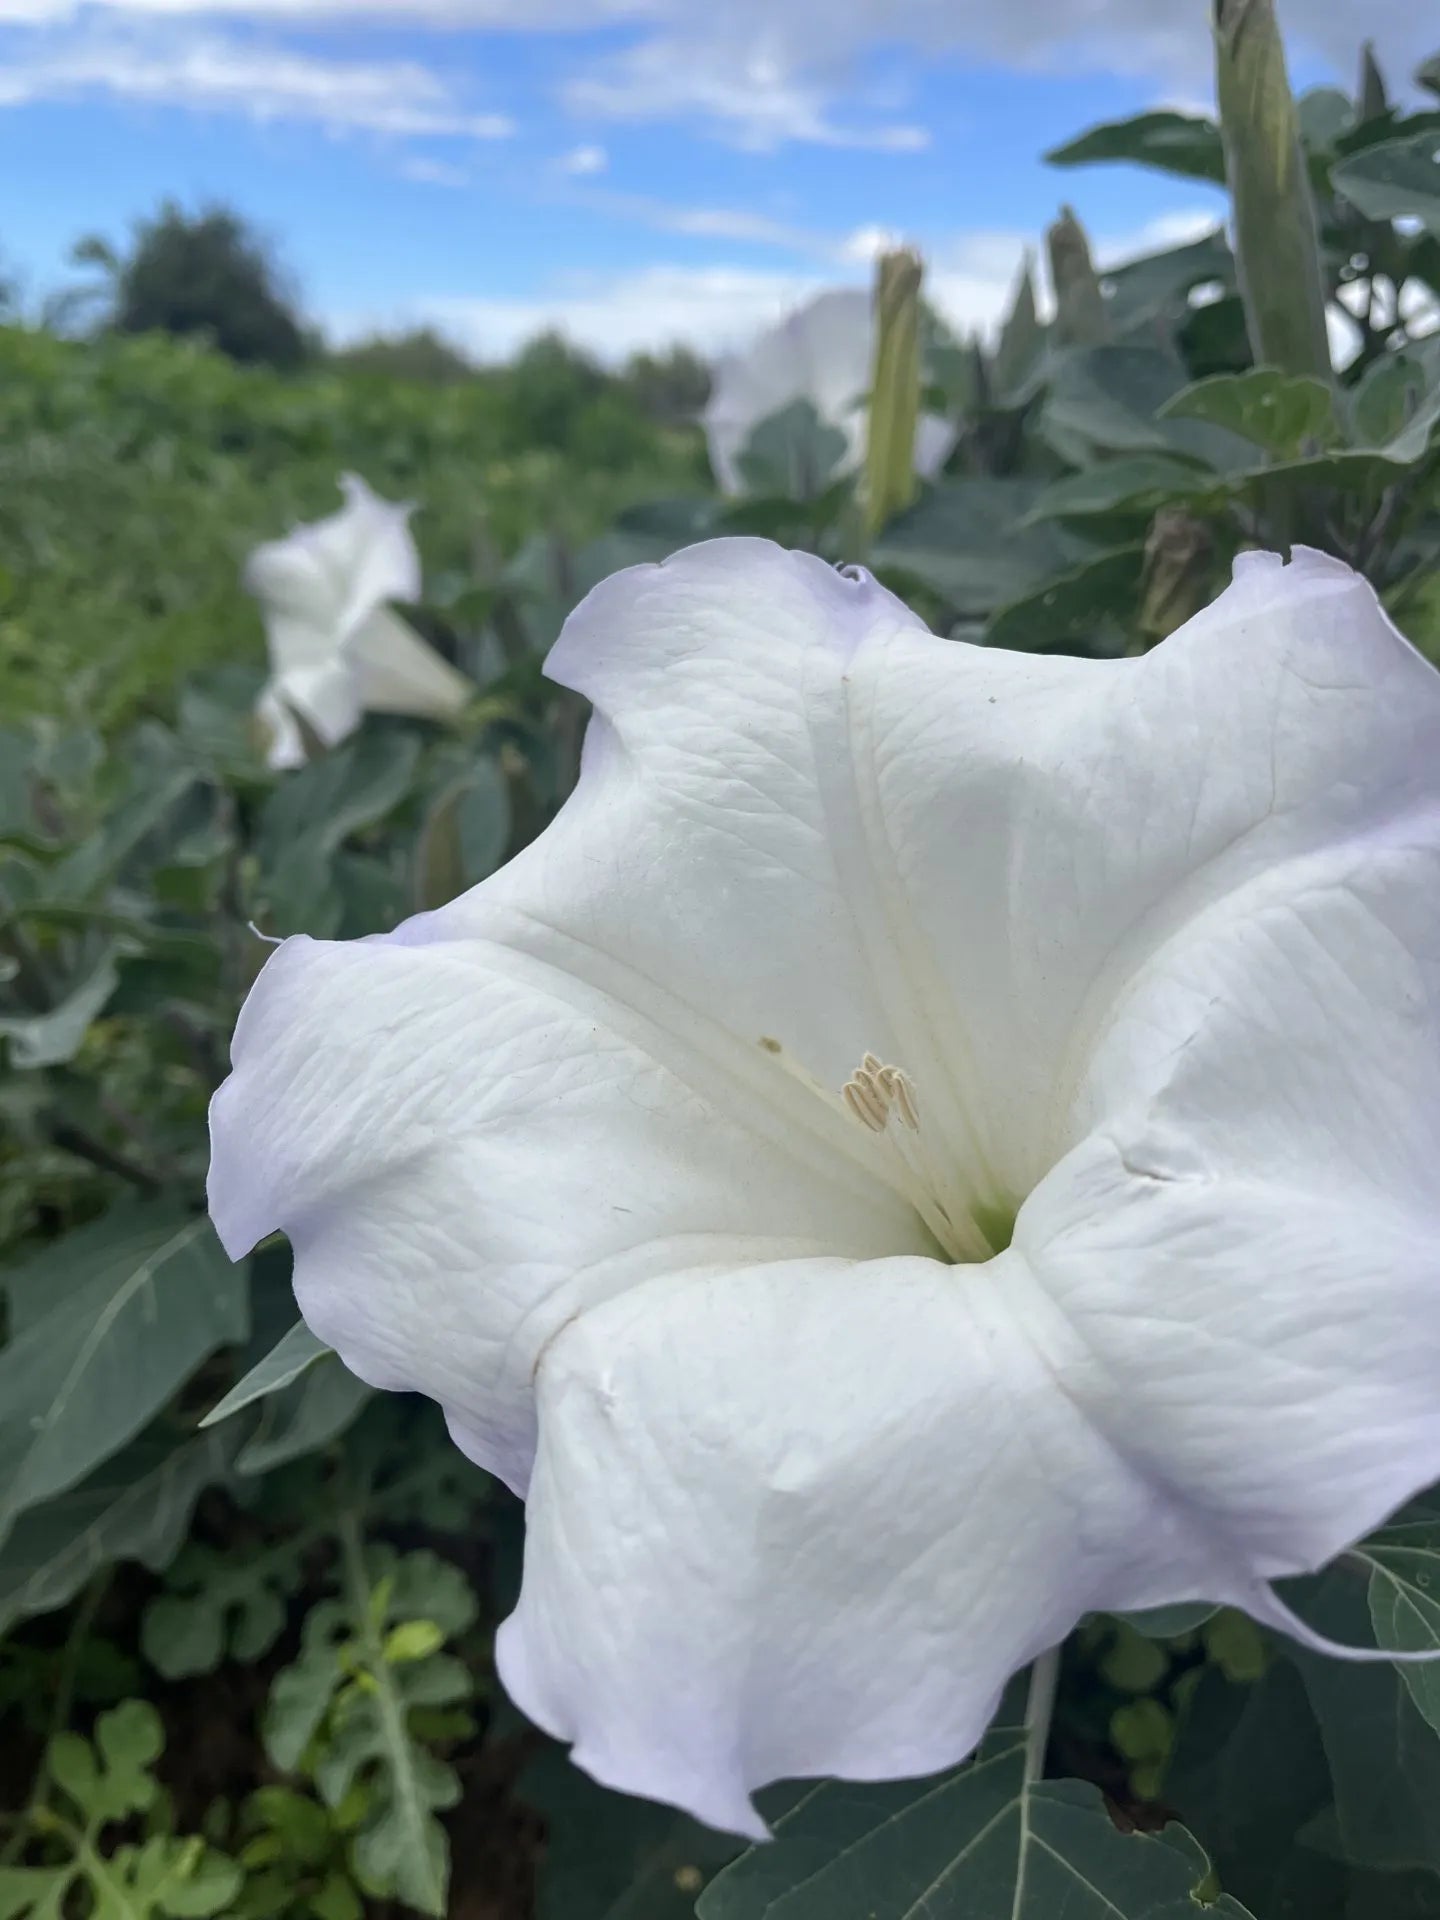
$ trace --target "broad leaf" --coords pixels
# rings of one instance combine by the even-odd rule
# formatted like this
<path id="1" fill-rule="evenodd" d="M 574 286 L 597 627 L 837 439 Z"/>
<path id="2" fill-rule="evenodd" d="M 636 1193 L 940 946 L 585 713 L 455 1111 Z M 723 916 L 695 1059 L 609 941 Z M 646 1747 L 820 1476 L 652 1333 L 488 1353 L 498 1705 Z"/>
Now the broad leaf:
<path id="1" fill-rule="evenodd" d="M 601 1787 L 573 1765 L 562 1750 L 551 1747 L 529 1765 L 517 1784 L 517 1795 L 546 1816 L 547 1834 L 537 1874 L 536 1920 L 690 1920 L 697 1895 L 718 1870 L 735 1857 L 744 1844 L 654 1802 L 631 1798 Z"/>
<path id="2" fill-rule="evenodd" d="M 956 479 L 931 488 L 913 508 L 885 529 L 869 555 L 873 567 L 902 585 L 911 580 L 932 591 L 959 614 L 980 615 L 1014 598 L 1075 562 L 1085 551 L 1083 544 L 1056 527 L 1025 528 L 1023 520 L 1042 492 L 1038 482 L 1015 479 Z"/>
<path id="3" fill-rule="evenodd" d="M 1440 233 L 1440 161 L 1436 158 L 1440 143 L 1434 130 L 1372 146 L 1337 163 L 1331 170 L 1332 183 L 1363 215 L 1376 220 L 1417 219 L 1431 232 Z"/>
<path id="4" fill-rule="evenodd" d="M 1184 178 L 1203 180 L 1222 187 L 1225 182 L 1225 162 L 1219 127 L 1209 119 L 1167 110 L 1143 113 L 1122 121 L 1102 123 L 1045 154 L 1047 163 L 1064 167 L 1104 162 L 1123 162 L 1146 167 Z"/>
<path id="5" fill-rule="evenodd" d="M 371 1389 L 346 1368 L 334 1353 L 324 1355 L 302 1377 L 266 1399 L 257 1430 L 236 1459 L 237 1471 L 246 1477 L 261 1474 L 329 1445 L 349 1427 L 370 1397 Z"/>
<path id="6" fill-rule="evenodd" d="M 100 1015 L 114 993 L 120 979 L 114 961 L 107 953 L 84 979 L 73 985 L 57 1005 L 42 1013 L 0 1015 L 0 1036 L 8 1040 L 9 1064 L 18 1069 L 34 1070 L 71 1061 L 80 1048 L 93 1021 Z"/>
<path id="7" fill-rule="evenodd" d="M 949 1920 L 1113 1920 L 1192 1920 L 1211 1871 L 1203 1852 L 1183 1829 L 1169 1828 L 1163 1838 L 1123 1833 L 1113 1824 L 1097 1788 L 1073 1781 L 1026 1784 L 1024 1730 L 1011 1727 L 994 1731 L 973 1761 L 940 1779 L 873 1786 L 833 1783 L 808 1789 L 774 1824 L 775 1839 L 724 1870 L 698 1903 L 699 1920 Z M 1240 1920 L 1246 1910 L 1223 1894 L 1205 1909 L 1219 1920 Z"/>
<path id="8" fill-rule="evenodd" d="M 985 632 L 986 644 L 1028 651 L 1071 648 L 1082 645 L 1088 651 L 1109 655 L 1122 650 L 1128 636 L 1124 626 L 1132 612 L 1144 554 L 1138 544 L 1097 555 L 995 612 Z"/>
<path id="9" fill-rule="evenodd" d="M 136 1560 L 154 1572 L 165 1568 L 183 1543 L 196 1500 L 206 1487 L 225 1477 L 237 1437 L 233 1433 L 209 1435 L 174 1446 L 160 1440 L 142 1439 L 109 1460 L 80 1485 L 21 1516 L 0 1553 L 0 1634 L 16 1621 L 61 1607 L 71 1600 L 97 1571 L 115 1561 Z"/>
<path id="10" fill-rule="evenodd" d="M 1376 1645 L 1402 1651 L 1440 1652 L 1440 1506 L 1432 1494 L 1412 1503 L 1388 1525 L 1362 1543 L 1352 1557 L 1370 1568 L 1369 1604 Z M 1396 1671 L 1406 1685 L 1417 1708 L 1433 1728 L 1440 1732 L 1440 1663 L 1414 1662 L 1397 1665 Z"/>
<path id="11" fill-rule="evenodd" d="M 1332 388 L 1323 381 L 1307 376 L 1288 376 L 1269 366 L 1238 374 L 1218 374 L 1187 387 L 1164 403 L 1160 409 L 1162 419 L 1194 419 L 1229 430 L 1281 460 L 1291 460 L 1316 452 L 1340 439 Z"/>
<path id="12" fill-rule="evenodd" d="M 1440 1829 L 1433 1812 L 1440 1799 L 1440 1740 L 1419 1711 L 1405 1679 L 1393 1665 L 1338 1660 L 1284 1640 L 1278 1644 L 1300 1672 L 1320 1730 L 1333 1781 L 1334 1808 L 1306 1830 L 1305 1841 L 1359 1867 L 1390 1872 L 1420 1869 L 1440 1874 Z M 1290 1598 L 1309 1624 L 1344 1646 L 1374 1646 L 1367 1568 L 1341 1563 Z"/>
<path id="13" fill-rule="evenodd" d="M 1166 453 L 1154 451 L 1096 463 L 1045 488 L 1022 522 L 1026 527 L 1045 520 L 1108 514 L 1121 510 L 1149 516 L 1163 503 L 1219 485 L 1217 476 L 1205 468 Z"/>
<path id="14" fill-rule="evenodd" d="M 1185 367 L 1174 353 L 1156 346 L 1117 344 L 1068 353 L 1056 363 L 1040 416 L 1039 433 L 1068 464 L 1084 468 L 1100 455 L 1159 451 L 1182 454 L 1223 471 L 1248 464 L 1252 452 L 1244 441 L 1207 422 L 1160 419 L 1163 406 L 1188 384 Z"/>
<path id="15" fill-rule="evenodd" d="M 312 1333 L 302 1320 L 297 1320 L 266 1356 L 248 1372 L 201 1421 L 201 1428 L 209 1428 L 241 1411 L 258 1400 L 282 1391 L 301 1376 L 305 1371 L 332 1351 Z"/>
<path id="16" fill-rule="evenodd" d="M 21 1512 L 74 1485 L 140 1430 L 211 1352 L 245 1336 L 248 1314 L 246 1269 L 228 1261 L 207 1218 L 182 1217 L 157 1202 L 144 1241 L 136 1238 L 134 1213 L 126 1214 L 123 1251 L 29 1326 L 0 1355 L 0 1542 Z M 64 1273 L 64 1240 L 48 1250 L 58 1273 Z"/>
<path id="17" fill-rule="evenodd" d="M 1163 1776 L 1162 1794 L 1213 1859 L 1221 1884 L 1260 1915 L 1310 1920 L 1346 1920 L 1347 1880 L 1332 1858 L 1304 1846 L 1299 1836 L 1332 1805 L 1330 1770 L 1304 1686 L 1291 1664 L 1278 1660 L 1256 1684 L 1235 1684 L 1210 1665 L 1198 1671 L 1181 1713 L 1176 1740 Z"/>
<path id="18" fill-rule="evenodd" d="M 1234 258 L 1221 228 L 1181 247 L 1142 256 L 1106 270 L 1102 278 L 1112 329 L 1118 338 L 1161 321 L 1177 326 L 1191 315 L 1188 296 L 1195 288 L 1210 285 L 1232 290 L 1235 280 Z"/>
<path id="19" fill-rule="evenodd" d="M 811 401 L 801 398 L 760 422 L 751 433 L 737 462 L 748 492 L 759 495 L 774 495 L 800 501 L 811 501 L 824 491 L 848 449 L 845 434 L 822 419 Z"/>

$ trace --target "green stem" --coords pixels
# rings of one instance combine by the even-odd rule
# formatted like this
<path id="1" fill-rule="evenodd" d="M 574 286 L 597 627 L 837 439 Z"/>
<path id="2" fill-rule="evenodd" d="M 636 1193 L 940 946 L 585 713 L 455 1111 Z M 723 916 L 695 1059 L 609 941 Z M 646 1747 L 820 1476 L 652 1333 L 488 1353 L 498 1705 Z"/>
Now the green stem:
<path id="1" fill-rule="evenodd" d="M 23 1810 L 15 1833 L 0 1853 L 0 1866 L 12 1865 L 23 1852 L 36 1817 L 46 1808 L 49 1786 L 48 1750 L 55 1736 L 66 1729 L 72 1708 L 79 1666 L 100 1605 L 109 1586 L 111 1569 L 105 1568 L 91 1580 L 75 1610 L 62 1655 L 49 1726 L 27 1804 Z"/>
<path id="2" fill-rule="evenodd" d="M 1040 1656 L 1032 1665 L 1025 1716 L 1026 1744 L 1024 1779 L 1027 1787 L 1038 1782 L 1043 1776 L 1058 1681 L 1062 1648 L 1057 1645 Z"/>
<path id="3" fill-rule="evenodd" d="M 418 1863 L 427 1861 L 427 1811 L 419 1793 L 411 1757 L 411 1742 L 403 1705 L 386 1658 L 382 1634 L 373 1617 L 371 1583 L 365 1561 L 364 1544 L 360 1523 L 361 1504 L 349 1503 L 340 1511 L 335 1530 L 341 1551 L 344 1592 L 365 1662 L 375 1687 L 375 1699 L 384 1741 L 391 1760 L 396 1800 L 402 1825 L 407 1829 L 412 1856 Z M 444 1913 L 444 1888 L 437 1883 L 427 1890 L 432 1897 L 425 1910 L 437 1916 Z"/>

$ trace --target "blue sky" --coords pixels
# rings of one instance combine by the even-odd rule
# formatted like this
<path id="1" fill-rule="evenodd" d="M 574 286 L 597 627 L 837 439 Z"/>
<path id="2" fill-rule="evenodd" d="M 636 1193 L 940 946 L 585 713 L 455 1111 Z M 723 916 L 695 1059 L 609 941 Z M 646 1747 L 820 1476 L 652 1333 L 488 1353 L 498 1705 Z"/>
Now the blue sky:
<path id="1" fill-rule="evenodd" d="M 65 254 L 81 231 L 117 237 L 164 196 L 233 203 L 274 240 L 308 311 L 338 335 L 431 319 L 482 353 L 499 356 L 542 325 L 557 324 L 609 356 L 683 336 L 709 348 L 739 337 L 812 287 L 861 276 L 879 233 L 903 234 L 927 251 L 935 296 L 961 322 L 992 320 L 1024 246 L 1067 197 L 1111 256 L 1199 229 L 1219 210 L 1208 191 L 1116 168 L 1060 174 L 1040 161 L 1045 146 L 1091 122 L 1166 102 L 1201 107 L 1210 93 L 1201 1 L 1135 0 L 728 0 L 196 0 L 0 0 L 0 257 L 35 297 L 76 277 Z M 1284 10 L 1298 83 L 1348 76 L 1364 22 L 1401 78 L 1429 48 L 1398 0 L 1292 0 Z"/>

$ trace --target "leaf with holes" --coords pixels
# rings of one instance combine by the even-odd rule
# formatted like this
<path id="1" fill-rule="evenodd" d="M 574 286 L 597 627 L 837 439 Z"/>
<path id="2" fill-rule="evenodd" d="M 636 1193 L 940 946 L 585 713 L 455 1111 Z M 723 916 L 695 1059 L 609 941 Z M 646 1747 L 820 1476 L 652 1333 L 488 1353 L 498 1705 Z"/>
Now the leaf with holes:
<path id="1" fill-rule="evenodd" d="M 1170 1827 L 1161 1837 L 1123 1833 L 1112 1823 L 1098 1789 L 1075 1781 L 1027 1783 L 1025 1730 L 1010 1725 L 993 1731 L 973 1761 L 938 1779 L 871 1786 L 832 1783 L 808 1789 L 774 1823 L 775 1840 L 748 1852 L 720 1874 L 698 1903 L 699 1920 L 917 1920 L 1058 1920 L 1192 1920 L 1201 1899 L 1216 1920 L 1243 1920 L 1246 1910 L 1226 1894 L 1209 1900 L 1210 1866 L 1198 1844 L 1182 1828 Z"/>

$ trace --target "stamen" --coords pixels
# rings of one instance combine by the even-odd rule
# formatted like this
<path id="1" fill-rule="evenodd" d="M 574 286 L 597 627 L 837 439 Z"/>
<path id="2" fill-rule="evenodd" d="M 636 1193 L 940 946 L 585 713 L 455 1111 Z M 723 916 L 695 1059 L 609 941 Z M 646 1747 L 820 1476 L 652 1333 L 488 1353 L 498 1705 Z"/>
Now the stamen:
<path id="1" fill-rule="evenodd" d="M 900 1176 L 897 1182 L 942 1248 L 957 1262 L 985 1261 L 995 1252 L 964 1199 L 932 1157 L 921 1134 L 918 1103 L 913 1082 L 903 1069 L 882 1062 L 869 1051 L 840 1091 L 846 1109 L 872 1133 L 883 1137 L 892 1154 L 892 1177 Z"/>

